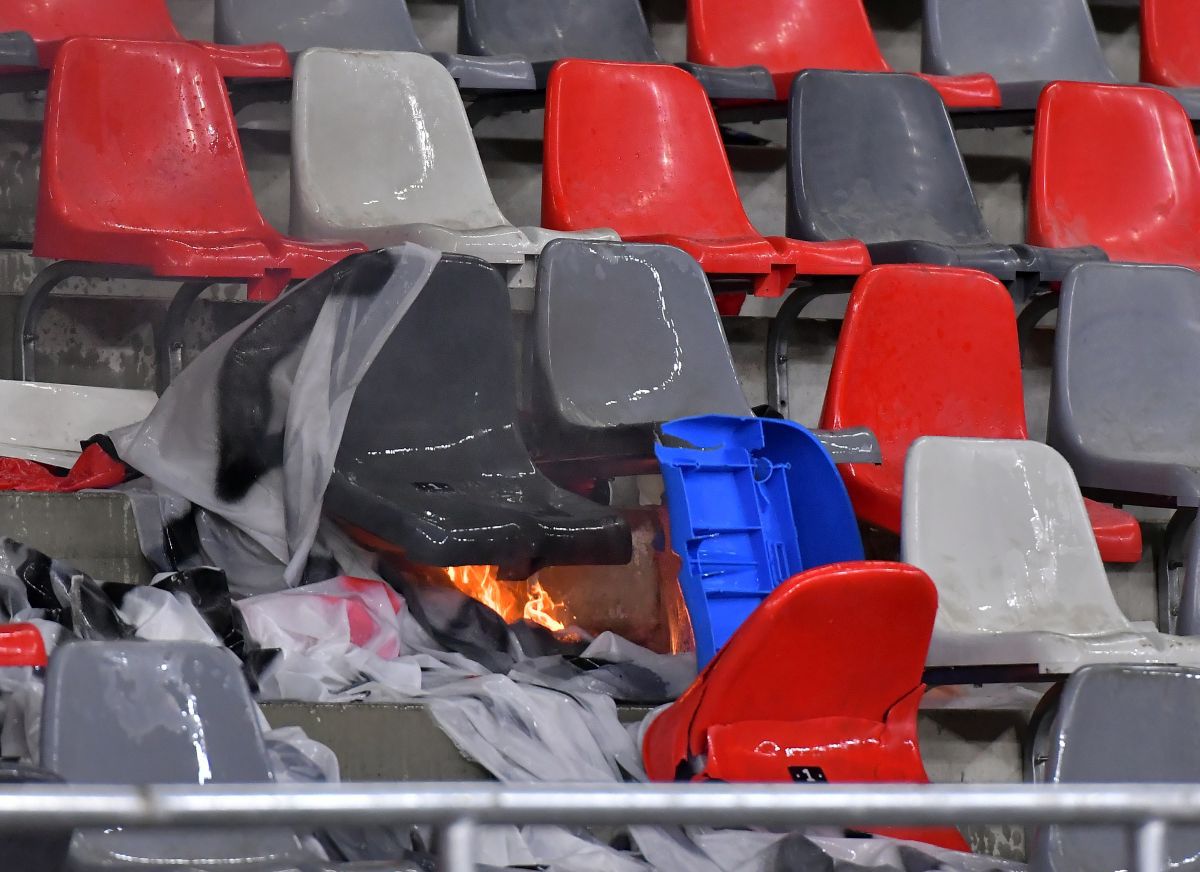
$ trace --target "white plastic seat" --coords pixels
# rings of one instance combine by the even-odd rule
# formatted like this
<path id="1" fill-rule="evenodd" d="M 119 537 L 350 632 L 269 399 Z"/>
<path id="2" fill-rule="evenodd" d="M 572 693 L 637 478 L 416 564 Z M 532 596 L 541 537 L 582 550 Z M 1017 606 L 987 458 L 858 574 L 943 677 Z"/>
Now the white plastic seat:
<path id="1" fill-rule="evenodd" d="M 409 242 L 519 268 L 515 283 L 532 285 L 532 260 L 547 242 L 557 238 L 618 239 L 612 230 L 565 233 L 536 228 L 517 228 L 506 219 L 493 197 L 465 110 L 452 76 L 434 59 L 417 53 L 341 51 L 317 48 L 302 53 L 296 66 L 293 103 L 291 233 L 308 240 L 353 238 L 373 247 L 387 247 Z"/>
<path id="2" fill-rule="evenodd" d="M 928 660 L 929 667 L 1036 666 L 1043 675 L 1068 674 L 1086 662 L 1200 664 L 1200 641 L 1159 633 L 1152 625 L 1130 623 L 1114 600 L 1075 476 L 1064 458 L 1046 445 L 1025 440 L 983 440 L 928 437 L 914 442 L 906 462 L 902 530 L 902 559 L 928 572 L 939 590 L 939 608 Z"/>

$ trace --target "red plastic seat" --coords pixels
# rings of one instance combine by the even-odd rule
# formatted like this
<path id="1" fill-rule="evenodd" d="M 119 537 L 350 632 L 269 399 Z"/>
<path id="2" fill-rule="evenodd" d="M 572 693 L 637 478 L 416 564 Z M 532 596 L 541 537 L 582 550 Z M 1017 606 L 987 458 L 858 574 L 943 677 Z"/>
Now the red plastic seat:
<path id="1" fill-rule="evenodd" d="M 1140 81 L 1174 87 L 1200 87 L 1200 54 L 1195 50 L 1200 43 L 1200 7 L 1192 0 L 1141 0 L 1141 64 Z"/>
<path id="2" fill-rule="evenodd" d="M 1086 244 L 1102 247 L 1112 260 L 1174 264 L 1200 269 L 1200 159 L 1192 126 L 1185 109 L 1167 93 L 1151 88 L 1064 82 L 1055 82 L 1045 89 L 1038 104 L 1032 164 L 1028 238 L 1031 243 L 1051 247 L 1068 247 Z"/>
<path id="3" fill-rule="evenodd" d="M 778 100 L 787 100 L 794 77 L 803 69 L 827 69 L 872 72 L 893 72 L 881 52 L 861 0 L 757 0 L 750 9 L 744 0 L 688 0 L 688 59 L 693 62 L 717 66 L 761 65 L 767 68 L 775 80 Z M 1001 95 L 995 79 L 984 73 L 955 76 L 920 75 L 937 89 L 947 106 L 958 108 L 992 108 L 1001 106 Z"/>
<path id="4" fill-rule="evenodd" d="M 882 453 L 882 465 L 839 465 L 857 515 L 871 524 L 899 534 L 904 466 L 910 444 L 922 436 L 1028 439 L 1019 347 L 1011 296 L 997 279 L 982 272 L 922 266 L 880 266 L 860 279 L 851 296 L 835 355 L 820 426 L 824 428 L 869 427 L 876 433 Z M 1142 555 L 1141 528 L 1134 517 L 1109 505 L 1086 501 L 1102 556 L 1109 562 L 1138 562 Z"/>
<path id="5" fill-rule="evenodd" d="M 26 623 L 0 625 L 0 668 L 17 667 L 45 667 L 48 661 L 43 638 L 36 626 Z"/>
<path id="6" fill-rule="evenodd" d="M 203 49 L 184 43 L 155 43 L 73 38 L 62 47 L 54 70 L 46 114 L 34 254 L 39 257 L 141 266 L 158 276 L 227 278 L 247 281 L 251 299 L 271 299 L 291 280 L 310 277 L 351 253 L 364 250 L 362 245 L 317 245 L 284 238 L 265 222 L 254 202 L 225 85 L 218 69 Z"/>
<path id="7" fill-rule="evenodd" d="M 835 563 L 794 576 L 772 592 L 748 618 L 679 700 L 655 718 L 645 734 L 642 759 L 651 780 L 797 781 L 929 783 L 919 752 L 916 724 L 917 708 L 924 691 L 922 676 L 937 607 L 937 592 L 931 580 L 917 568 L 897 563 Z M 875 831 L 967 851 L 965 842 L 956 830 L 935 828 L 889 828 Z"/>
<path id="8" fill-rule="evenodd" d="M 747 277 L 758 296 L 781 296 L 797 275 L 859 275 L 870 263 L 864 244 L 855 240 L 816 244 L 780 237 L 765 237 L 753 227 L 741 203 L 709 99 L 696 78 L 672 66 L 569 60 L 559 62 L 550 74 L 547 97 L 542 215 L 545 226 L 562 231 L 611 226 L 624 240 L 671 244 L 691 254 L 709 275 Z"/>
<path id="9" fill-rule="evenodd" d="M 37 45 L 40 64 L 47 69 L 52 68 L 59 50 L 65 41 L 74 37 L 95 37 L 177 43 L 186 42 L 177 30 L 164 0 L 5 0 L 0 6 L 0 31 L 16 30 L 28 32 Z M 291 77 L 291 65 L 282 45 L 224 46 L 195 41 L 217 63 L 223 75 L 230 77 Z"/>

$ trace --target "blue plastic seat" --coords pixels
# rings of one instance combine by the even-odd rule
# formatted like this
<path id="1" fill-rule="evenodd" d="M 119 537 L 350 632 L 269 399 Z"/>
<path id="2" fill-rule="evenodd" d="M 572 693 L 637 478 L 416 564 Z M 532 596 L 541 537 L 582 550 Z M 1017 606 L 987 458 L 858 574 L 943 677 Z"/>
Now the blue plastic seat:
<path id="1" fill-rule="evenodd" d="M 813 434 L 791 421 L 714 415 L 682 419 L 664 424 L 656 452 L 664 480 L 673 548 L 681 559 L 680 582 L 694 632 L 699 667 L 703 667 L 756 607 L 782 582 L 802 571 L 829 564 L 863 559 L 863 550 L 855 516 L 843 483 L 830 454 Z"/>

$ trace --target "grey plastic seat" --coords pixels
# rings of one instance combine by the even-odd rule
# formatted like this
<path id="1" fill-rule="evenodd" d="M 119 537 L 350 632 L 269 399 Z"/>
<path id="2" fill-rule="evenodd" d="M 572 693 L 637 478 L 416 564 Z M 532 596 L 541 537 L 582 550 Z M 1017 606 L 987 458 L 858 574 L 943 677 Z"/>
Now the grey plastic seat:
<path id="1" fill-rule="evenodd" d="M 558 238 L 617 239 L 613 230 L 558 232 L 535 227 L 516 228 L 505 218 L 495 201 L 459 95 L 450 74 L 433 59 L 423 54 L 392 52 L 350 52 L 319 48 L 303 52 L 296 67 L 293 106 L 291 199 L 291 233 L 306 239 L 356 239 L 376 248 L 412 242 L 437 250 L 479 257 L 493 264 L 513 267 L 510 281 L 532 287 L 535 271 L 533 261 L 548 241 Z"/>
<path id="2" fill-rule="evenodd" d="M 978 269 L 1010 283 L 1022 277 L 1032 282 L 1061 281 L 1072 266 L 1083 261 L 1108 259 L 1099 248 L 1049 249 L 1022 244 L 1009 246 L 995 241 L 983 221 L 944 102 L 931 85 L 915 76 L 808 69 L 794 80 L 789 114 L 788 235 L 817 242 L 854 237 L 866 243 L 874 264 L 921 263 Z"/>
<path id="3" fill-rule="evenodd" d="M 1200 670 L 1166 666 L 1097 665 L 1082 668 L 1067 681 L 1048 743 L 1047 781 L 1057 784 L 1194 784 L 1200 781 L 1200 743 L 1196 742 L 1195 725 L 1200 719 Z M 1034 839 L 1030 867 L 1033 872 L 1113 872 L 1136 868 L 1128 826 L 1055 826 L 1040 829 Z M 1174 871 L 1200 869 L 1200 827 L 1171 826 L 1168 837 L 1169 868 Z"/>
<path id="4" fill-rule="evenodd" d="M 928 572 L 938 588 L 939 606 L 927 664 L 936 667 L 1035 667 L 1041 675 L 1064 675 L 1087 663 L 1161 663 L 1200 666 L 1200 640 L 1159 633 L 1152 624 L 1131 624 L 1113 597 L 1079 487 L 1066 461 L 1052 447 L 1026 440 L 986 440 L 925 437 L 912 444 L 906 464 L 901 529 L 902 559 Z"/>
<path id="5" fill-rule="evenodd" d="M 258 723 L 258 715 L 236 657 L 227 649 L 193 643 L 81 642 L 58 647 L 50 662 L 46 686 L 41 733 L 42 764 L 71 784 L 232 784 L 272 782 L 273 778 Z M 295 863 L 315 860 L 291 831 L 278 829 L 220 831 L 144 831 L 130 830 L 78 831 L 71 845 L 71 870 L 158 869 L 187 862 L 188 869 L 293 869 Z"/>
<path id="6" fill-rule="evenodd" d="M 1004 109 L 1033 110 L 1046 83 L 1059 80 L 1116 84 L 1120 81 L 1105 59 L 1086 0 L 925 0 L 922 69 L 927 73 L 950 75 L 981 70 L 991 74 L 1000 86 Z M 1192 119 L 1200 118 L 1200 89 L 1161 87 L 1182 103 Z"/>
<path id="7" fill-rule="evenodd" d="M 1047 438 L 1070 462 L 1082 486 L 1111 493 L 1123 502 L 1181 507 L 1169 529 L 1168 551 L 1178 552 L 1160 563 L 1163 599 L 1160 620 L 1165 628 L 1187 635 L 1200 633 L 1200 606 L 1197 589 L 1200 561 L 1186 541 L 1200 501 L 1200 398 L 1186 375 L 1200 367 L 1200 274 L 1184 267 L 1137 264 L 1089 264 L 1073 271 L 1062 287 Z M 1165 566 L 1182 559 L 1183 567 Z"/>
<path id="8" fill-rule="evenodd" d="M 544 89 L 551 66 L 563 57 L 643 63 L 665 63 L 653 41 L 639 0 L 460 0 L 459 51 L 473 55 L 487 56 L 522 55 L 532 60 L 539 87 Z M 713 99 L 775 99 L 775 86 L 767 68 L 759 66 L 728 68 L 680 62 L 680 66 L 697 77 Z"/>
<path id="9" fill-rule="evenodd" d="M 281 44 L 293 58 L 309 48 L 414 52 L 431 55 L 448 70 L 462 88 L 486 90 L 529 90 L 535 87 L 533 69 L 526 58 L 511 55 L 482 58 L 442 52 L 428 52 L 416 32 L 405 0 L 230 0 L 216 0 L 214 30 L 216 42 L 224 44 L 249 45 L 273 42 Z"/>
<path id="10" fill-rule="evenodd" d="M 0 68 L 8 67 L 33 68 L 38 67 L 38 57 L 35 43 L 29 34 L 21 31 L 0 33 Z"/>

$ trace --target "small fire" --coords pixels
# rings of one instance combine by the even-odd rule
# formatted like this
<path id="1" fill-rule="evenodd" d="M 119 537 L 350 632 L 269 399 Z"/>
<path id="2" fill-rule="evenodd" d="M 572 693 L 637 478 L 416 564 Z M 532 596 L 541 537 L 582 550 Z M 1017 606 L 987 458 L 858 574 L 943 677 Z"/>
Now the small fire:
<path id="1" fill-rule="evenodd" d="M 543 626 L 554 632 L 565 631 L 570 617 L 563 602 L 555 601 L 535 577 L 525 582 L 501 582 L 498 577 L 497 566 L 465 566 L 445 568 L 445 572 L 453 584 L 463 593 L 481 602 L 496 612 L 508 623 L 523 619 Z"/>

